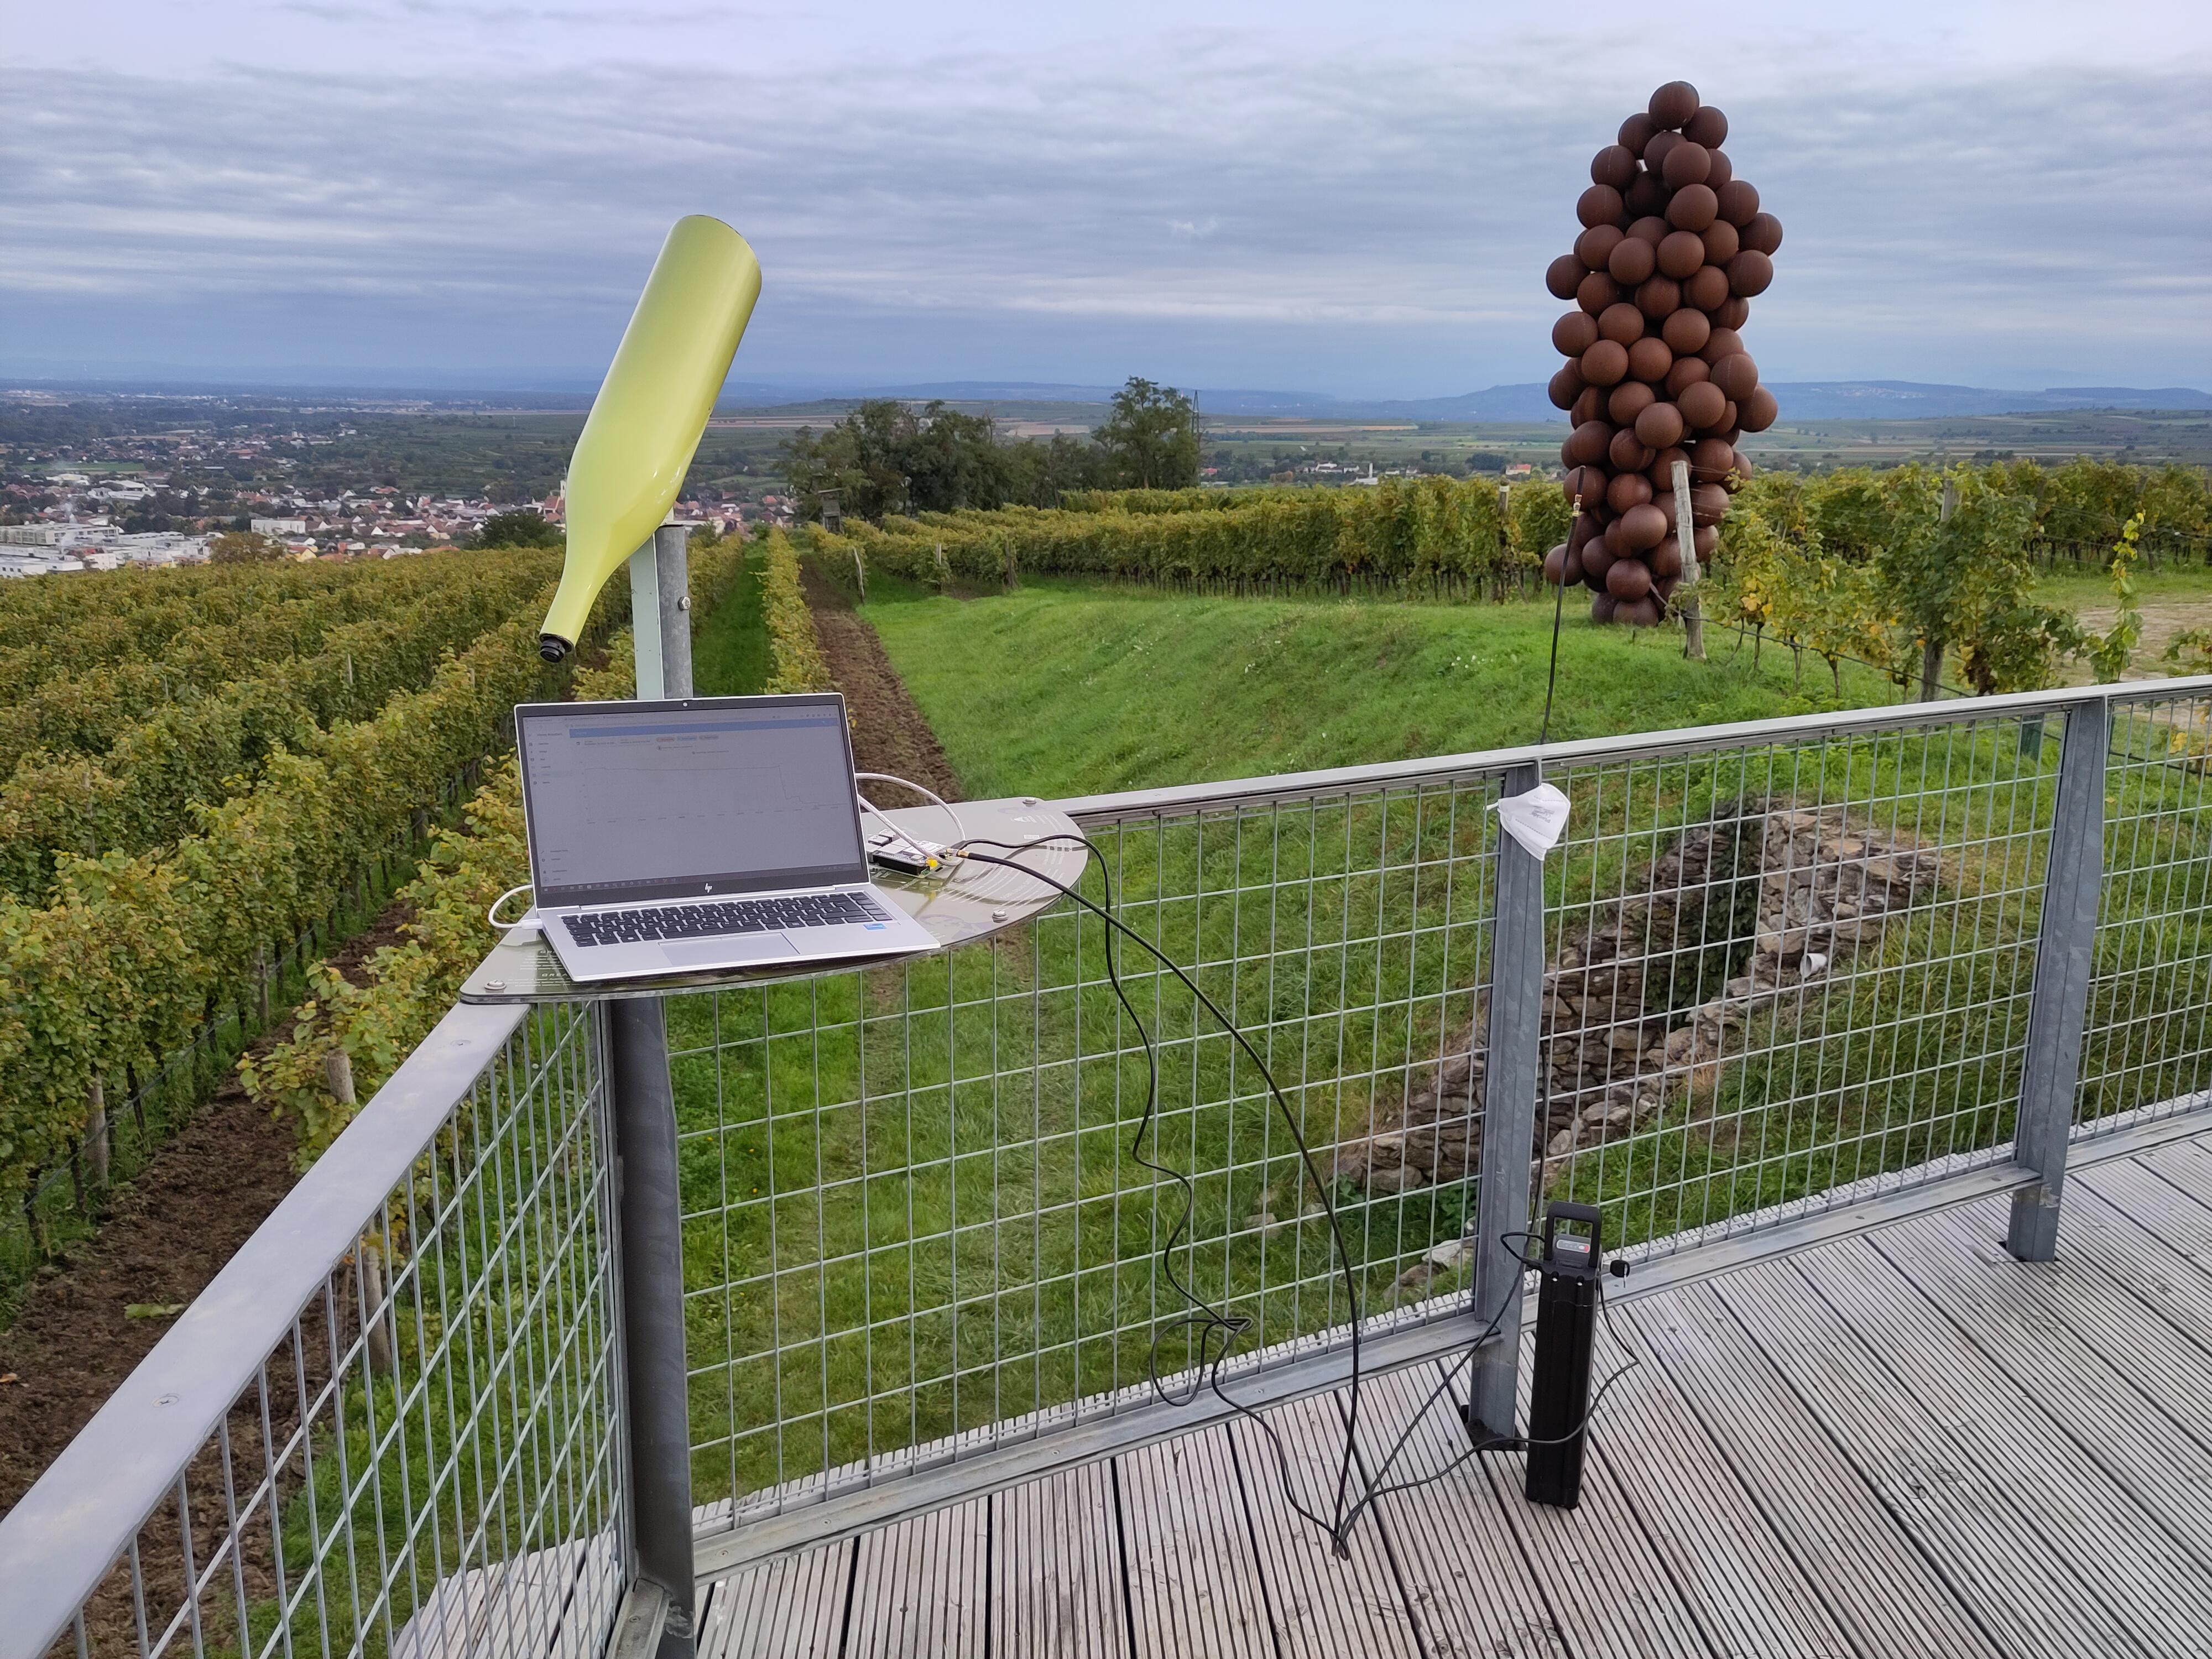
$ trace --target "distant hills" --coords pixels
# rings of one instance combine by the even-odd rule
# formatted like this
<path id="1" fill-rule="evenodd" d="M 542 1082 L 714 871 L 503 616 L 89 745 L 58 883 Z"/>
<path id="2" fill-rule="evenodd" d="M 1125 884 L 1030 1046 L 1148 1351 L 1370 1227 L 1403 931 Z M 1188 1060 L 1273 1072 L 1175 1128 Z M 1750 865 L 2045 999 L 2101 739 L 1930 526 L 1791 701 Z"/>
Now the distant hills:
<path id="1" fill-rule="evenodd" d="M 1772 386 L 1786 420 L 1899 420 L 2112 409 L 2212 411 L 2212 393 L 2191 388 L 2070 387 L 2031 392 L 1887 380 L 1787 382 Z M 1194 393 L 1204 415 L 1324 418 L 1394 418 L 1453 422 L 1564 422 L 1540 382 L 1498 386 L 1453 397 L 1420 399 L 1357 399 L 1309 392 L 1211 388 Z M 872 397 L 945 400 L 951 403 L 1105 403 L 1116 388 L 1045 383 L 963 381 L 817 390 L 811 400 Z M 763 408 L 801 401 L 793 387 L 732 382 L 724 393 L 724 406 Z"/>
<path id="2" fill-rule="evenodd" d="M 445 371 L 289 368 L 229 374 L 154 363 L 97 364 L 0 360 L 0 386 L 99 392 L 256 392 L 382 400 L 414 397 L 434 402 L 477 400 L 511 407 L 568 408 L 587 406 L 597 381 L 587 371 Z M 2026 392 L 1897 380 L 1824 380 L 1773 384 L 1785 422 L 1930 419 L 2100 410 L 2212 410 L 2212 393 L 2192 388 L 2062 387 Z M 1194 393 L 1204 416 L 1515 423 L 1563 422 L 1540 383 L 1500 385 L 1451 397 L 1410 399 L 1343 398 L 1313 392 L 1257 389 L 1202 389 Z M 1109 386 L 994 380 L 876 385 L 789 375 L 728 381 L 720 401 L 723 410 L 788 409 L 799 405 L 843 405 L 862 398 L 884 397 L 987 406 L 1104 404 L 1118 388 Z"/>

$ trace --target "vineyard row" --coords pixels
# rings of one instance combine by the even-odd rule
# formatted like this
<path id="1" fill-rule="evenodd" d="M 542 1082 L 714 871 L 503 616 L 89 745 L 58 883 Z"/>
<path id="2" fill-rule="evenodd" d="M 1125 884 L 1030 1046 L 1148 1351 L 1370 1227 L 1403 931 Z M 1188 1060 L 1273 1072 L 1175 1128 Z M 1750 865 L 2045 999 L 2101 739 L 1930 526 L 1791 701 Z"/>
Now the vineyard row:
<path id="1" fill-rule="evenodd" d="M 563 676 L 538 659 L 535 634 L 548 586 L 514 615 L 439 665 L 427 687 L 394 696 L 370 718 L 334 726 L 309 753 L 273 752 L 252 787 L 201 812 L 198 830 L 157 851 L 57 857 L 52 896 L 45 903 L 0 901 L 0 1195 L 22 1194 L 41 1168 L 70 1156 L 108 1080 L 188 1044 L 231 988 L 249 978 L 270 946 L 328 910 L 352 877 L 460 767 L 502 746 L 514 703 L 554 692 Z M 720 593 L 732 580 L 740 556 L 737 547 L 705 544 L 693 555 L 695 592 Z M 594 625 L 599 635 L 620 615 L 619 584 Z"/>
<path id="2" fill-rule="evenodd" d="M 356 593 L 386 594 L 405 584 L 434 578 L 410 560 L 335 564 L 292 562 L 88 573 L 62 582 L 12 581 L 0 588 L 0 696 L 12 701 L 54 677 L 112 662 L 153 658 L 189 630 L 252 623 L 288 601 Z"/>
<path id="3" fill-rule="evenodd" d="M 142 852 L 178 835 L 194 807 L 222 800 L 249 786 L 275 754 L 315 753 L 331 728 L 374 712 L 393 696 L 426 684 L 443 659 L 532 603 L 550 570 L 544 556 L 484 556 L 481 567 L 449 569 L 450 584 L 389 611 L 331 629 L 314 654 L 273 662 L 195 698 L 166 702 L 119 733 L 103 757 L 41 751 L 25 758 L 0 791 L 0 890 L 28 900 L 46 893 L 60 855 Z M 124 687 L 143 685 L 140 672 L 106 672 Z M 92 728 L 95 697 L 87 696 L 80 730 Z"/>

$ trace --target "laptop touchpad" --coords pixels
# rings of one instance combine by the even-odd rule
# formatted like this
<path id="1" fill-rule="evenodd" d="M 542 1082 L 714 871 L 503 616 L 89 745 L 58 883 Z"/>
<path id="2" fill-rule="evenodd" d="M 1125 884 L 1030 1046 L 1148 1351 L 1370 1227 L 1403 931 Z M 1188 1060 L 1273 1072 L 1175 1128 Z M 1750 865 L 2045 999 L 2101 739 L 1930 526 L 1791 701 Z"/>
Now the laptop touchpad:
<path id="1" fill-rule="evenodd" d="M 664 957 L 672 968 L 684 969 L 740 965 L 750 963 L 797 956 L 797 951 L 781 933 L 767 932 L 692 941 L 672 942 L 662 945 Z"/>

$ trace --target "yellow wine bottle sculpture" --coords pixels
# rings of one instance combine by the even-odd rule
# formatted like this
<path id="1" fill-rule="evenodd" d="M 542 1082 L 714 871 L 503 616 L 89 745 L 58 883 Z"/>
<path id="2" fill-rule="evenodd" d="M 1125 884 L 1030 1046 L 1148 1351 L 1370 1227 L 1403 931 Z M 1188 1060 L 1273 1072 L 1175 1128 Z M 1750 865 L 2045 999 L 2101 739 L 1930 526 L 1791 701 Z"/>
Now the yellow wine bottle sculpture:
<path id="1" fill-rule="evenodd" d="M 574 451 L 566 483 L 566 557 L 562 580 L 541 630 L 540 655 L 556 662 L 571 651 L 600 589 L 666 518 L 682 485 L 761 289 L 761 268 L 749 244 L 730 226 L 708 216 L 679 219 L 664 244 Z"/>

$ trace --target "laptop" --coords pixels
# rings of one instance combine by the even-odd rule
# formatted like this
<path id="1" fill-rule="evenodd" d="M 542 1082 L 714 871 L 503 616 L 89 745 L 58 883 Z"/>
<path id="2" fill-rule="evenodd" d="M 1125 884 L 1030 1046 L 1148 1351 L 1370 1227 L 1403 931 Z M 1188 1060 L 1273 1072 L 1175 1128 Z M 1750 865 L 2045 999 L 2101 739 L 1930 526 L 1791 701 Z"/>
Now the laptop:
<path id="1" fill-rule="evenodd" d="M 534 907 L 544 936 L 572 980 L 583 982 L 933 951 L 937 940 L 869 880 L 843 698 L 836 693 L 646 702 L 521 704 L 515 711 Z"/>

